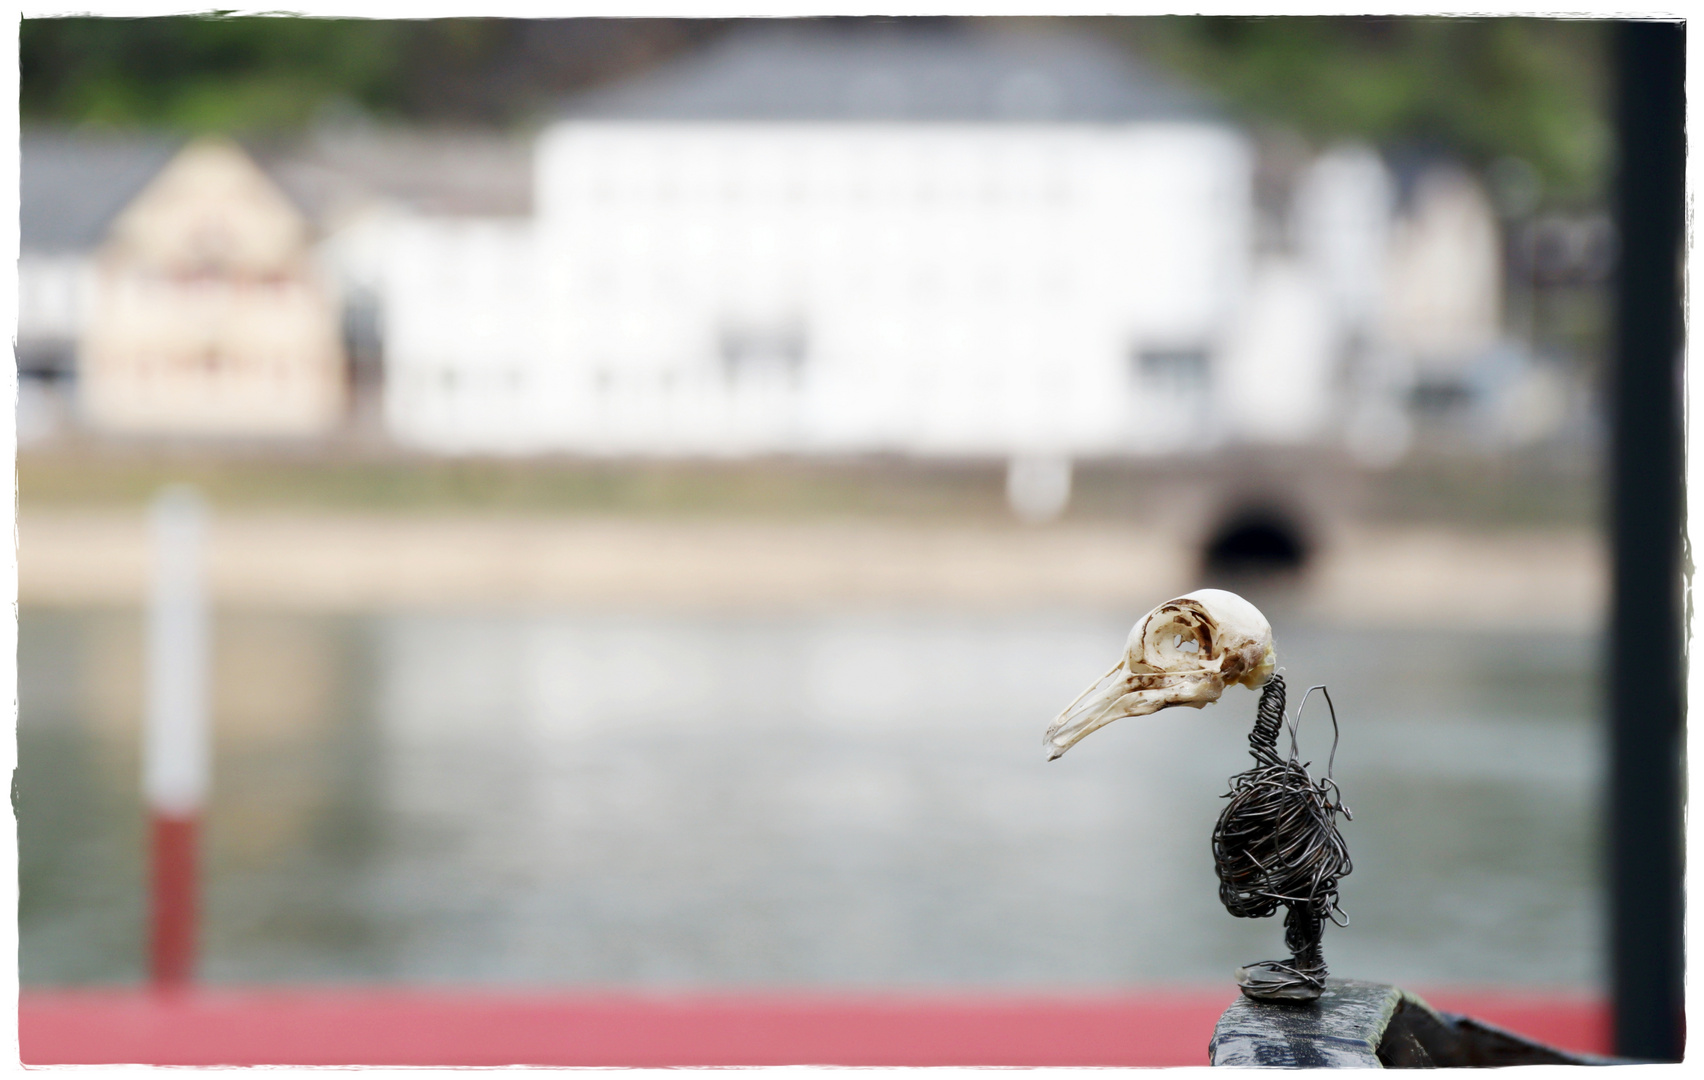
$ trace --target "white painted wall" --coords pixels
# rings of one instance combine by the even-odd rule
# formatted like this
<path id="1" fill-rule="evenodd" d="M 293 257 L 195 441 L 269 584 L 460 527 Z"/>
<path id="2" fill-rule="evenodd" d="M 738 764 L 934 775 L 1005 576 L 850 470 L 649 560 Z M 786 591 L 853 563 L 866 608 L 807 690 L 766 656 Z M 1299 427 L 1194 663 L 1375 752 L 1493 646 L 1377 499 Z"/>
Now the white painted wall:
<path id="1" fill-rule="evenodd" d="M 1378 153 L 1368 145 L 1350 143 L 1328 149 L 1308 167 L 1297 186 L 1293 211 L 1298 253 L 1325 288 L 1346 332 L 1374 334 L 1384 310 L 1388 251 L 1395 200 L 1394 181 Z"/>
<path id="2" fill-rule="evenodd" d="M 384 407 L 388 428 L 402 442 L 453 452 L 539 450 L 555 445 L 551 433 L 561 426 L 561 396 L 552 366 L 541 345 L 542 303 L 537 238 L 530 222 L 498 219 L 401 219 L 386 222 L 381 274 L 386 373 Z"/>

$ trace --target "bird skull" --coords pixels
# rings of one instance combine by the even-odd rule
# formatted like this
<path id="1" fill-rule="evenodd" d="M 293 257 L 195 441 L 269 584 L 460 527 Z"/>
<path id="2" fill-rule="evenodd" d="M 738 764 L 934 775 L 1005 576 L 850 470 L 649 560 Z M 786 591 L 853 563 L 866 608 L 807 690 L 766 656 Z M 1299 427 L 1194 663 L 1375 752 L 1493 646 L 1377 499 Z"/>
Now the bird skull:
<path id="1" fill-rule="evenodd" d="M 1044 738 L 1052 761 L 1085 736 L 1120 718 L 1147 715 L 1167 707 L 1183 705 L 1199 708 L 1219 699 L 1226 686 L 1240 684 L 1257 689 L 1268 680 L 1276 663 L 1270 625 L 1260 611 L 1240 596 L 1223 590 L 1205 589 L 1162 603 L 1133 626 L 1122 661 L 1069 705 L 1051 724 Z"/>

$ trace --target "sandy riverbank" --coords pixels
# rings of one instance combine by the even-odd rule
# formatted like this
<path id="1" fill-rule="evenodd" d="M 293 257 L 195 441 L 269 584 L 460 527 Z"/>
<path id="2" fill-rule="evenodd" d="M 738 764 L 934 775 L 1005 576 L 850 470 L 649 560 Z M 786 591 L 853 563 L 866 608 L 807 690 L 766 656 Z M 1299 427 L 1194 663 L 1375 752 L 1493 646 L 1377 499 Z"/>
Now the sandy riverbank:
<path id="1" fill-rule="evenodd" d="M 657 520 L 608 517 L 448 516 L 251 512 L 221 514 L 210 527 L 208 559 L 211 593 L 221 606 L 330 611 L 444 607 L 608 607 L 765 610 L 834 606 L 942 604 L 981 609 L 1087 605 L 1136 612 L 1197 585 L 1195 553 L 1176 537 L 1128 525 L 1088 524 L 1027 528 L 1011 525 L 844 521 Z M 1606 570 L 1600 538 L 1579 529 L 1479 533 L 1446 527 L 1345 527 L 1329 540 L 1291 599 L 1310 615 L 1381 624 L 1588 629 L 1596 626 L 1606 593 Z M 147 536 L 141 513 L 117 510 L 27 509 L 20 514 L 20 602 L 27 606 L 131 606 L 146 594 Z"/>

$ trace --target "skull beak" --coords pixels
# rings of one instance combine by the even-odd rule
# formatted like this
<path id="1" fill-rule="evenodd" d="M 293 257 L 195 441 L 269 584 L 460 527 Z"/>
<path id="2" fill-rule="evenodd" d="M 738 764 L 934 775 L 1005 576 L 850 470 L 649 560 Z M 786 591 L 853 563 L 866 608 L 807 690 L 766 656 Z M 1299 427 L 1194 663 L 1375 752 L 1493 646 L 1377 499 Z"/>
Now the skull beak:
<path id="1" fill-rule="evenodd" d="M 1055 760 L 1077 742 L 1098 729 L 1125 717 L 1143 715 L 1156 711 L 1161 706 L 1152 693 L 1138 689 L 1138 680 L 1124 662 L 1120 662 L 1058 715 L 1047 730 L 1043 741 L 1049 751 L 1048 760 Z"/>

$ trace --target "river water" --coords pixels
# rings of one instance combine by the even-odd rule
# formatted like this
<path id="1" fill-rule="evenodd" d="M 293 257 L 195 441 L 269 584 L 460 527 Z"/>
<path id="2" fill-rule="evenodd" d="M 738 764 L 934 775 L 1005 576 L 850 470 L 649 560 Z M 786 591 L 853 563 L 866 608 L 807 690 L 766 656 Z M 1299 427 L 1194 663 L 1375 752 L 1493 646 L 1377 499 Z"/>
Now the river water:
<path id="1" fill-rule="evenodd" d="M 1118 722 L 1047 764 L 1040 737 L 1052 715 L 1115 660 L 1129 625 L 1104 613 L 1063 610 L 989 616 L 938 609 L 760 617 L 592 612 L 327 615 L 221 614 L 215 654 L 216 779 L 207 820 L 203 975 L 214 982 L 321 980 L 634 986 L 1091 988 L 1223 981 L 1237 964 L 1283 956 L 1278 920 L 1235 921 L 1218 906 L 1208 840 L 1228 775 L 1244 768 L 1255 694 L 1236 688 L 1219 705 Z M 1336 974 L 1418 985 L 1483 984 L 1594 988 L 1600 983 L 1598 644 L 1593 636 L 1338 628 L 1284 622 L 1278 640 L 1291 687 L 1329 683 L 1343 728 L 1334 771 L 1355 817 L 1344 828 L 1356 865 L 1342 887 L 1351 926 L 1327 929 L 1326 954 Z M 24 610 L 20 625 L 20 960 L 25 984 L 79 984 L 140 979 L 144 928 L 143 835 L 136 778 L 142 629 L 135 611 Z M 1331 743 L 1326 713 L 1309 708 L 1301 748 L 1321 768 Z"/>

